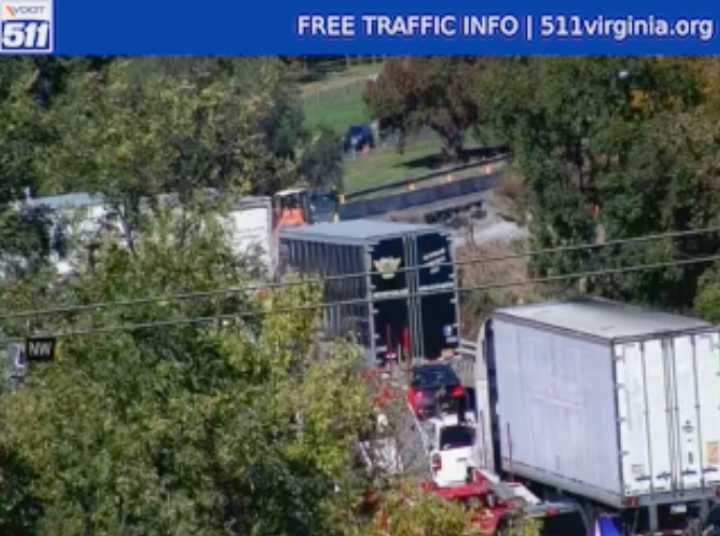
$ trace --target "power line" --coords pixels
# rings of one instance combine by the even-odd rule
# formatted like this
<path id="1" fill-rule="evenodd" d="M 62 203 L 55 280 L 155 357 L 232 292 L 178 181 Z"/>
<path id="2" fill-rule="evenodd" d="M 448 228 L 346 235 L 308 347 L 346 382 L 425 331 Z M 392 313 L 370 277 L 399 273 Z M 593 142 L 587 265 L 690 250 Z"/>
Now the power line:
<path id="1" fill-rule="evenodd" d="M 518 286 L 524 286 L 534 284 L 548 283 L 572 279 L 579 279 L 587 277 L 592 277 L 636 272 L 678 266 L 682 266 L 712 262 L 720 259 L 720 254 L 692 258 L 636 265 L 632 266 L 594 270 L 534 278 L 521 281 L 458 288 L 458 292 L 464 292 L 482 290 L 488 290 Z"/>
<path id="2" fill-rule="evenodd" d="M 152 321 L 148 322 L 113 326 L 102 328 L 92 328 L 52 333 L 43 333 L 42 336 L 55 337 L 64 337 L 134 331 L 150 328 L 208 323 L 223 320 L 235 320 L 252 317 L 291 313 L 312 310 L 322 310 L 329 307 L 352 305 L 366 305 L 372 303 L 404 299 L 407 295 L 399 295 L 368 298 L 361 298 L 281 308 L 276 308 L 264 311 L 248 311 L 199 317 Z M 720 260 L 720 254 L 694 258 L 635 265 L 631 266 L 578 272 L 500 283 L 495 283 L 465 287 L 427 290 L 418 294 L 419 297 L 458 292 L 463 293 L 555 282 L 567 280 L 652 270 L 656 269 L 705 263 Z M 7 337 L 4 342 L 18 342 L 26 339 L 17 337 Z"/>
<path id="3" fill-rule="evenodd" d="M 621 239 L 610 240 L 602 243 L 588 243 L 576 245 L 561 246 L 507 255 L 488 258 L 488 263 L 493 262 L 498 262 L 548 254 L 552 254 L 591 249 L 600 249 L 620 245 L 633 244 L 657 240 L 679 238 L 716 232 L 720 232 L 720 226 L 692 230 L 674 231 L 662 233 L 643 235 Z M 455 262 L 456 265 L 471 264 L 478 258 Z"/>
<path id="4" fill-rule="evenodd" d="M 13 319 L 34 318 L 59 314 L 69 314 L 100 310 L 112 307 L 126 307 L 156 303 L 201 299 L 305 285 L 322 284 L 333 281 L 365 278 L 382 275 L 381 271 L 369 271 L 357 273 L 332 275 L 276 283 L 266 283 L 258 285 L 250 285 L 205 291 L 195 291 L 162 296 L 61 307 L 38 310 L 28 310 L 4 315 L 0 315 L 0 321 Z M 678 238 L 720 232 L 720 226 L 692 230 L 676 231 L 612 240 L 601 243 L 589 243 L 541 249 L 494 257 L 479 257 L 457 261 L 448 261 L 437 263 L 429 263 L 399 268 L 394 273 L 420 272 L 420 270 L 445 266 L 453 266 L 457 267 L 476 264 L 486 264 L 543 255 L 598 249 L 620 245 L 641 243 L 656 240 Z"/>

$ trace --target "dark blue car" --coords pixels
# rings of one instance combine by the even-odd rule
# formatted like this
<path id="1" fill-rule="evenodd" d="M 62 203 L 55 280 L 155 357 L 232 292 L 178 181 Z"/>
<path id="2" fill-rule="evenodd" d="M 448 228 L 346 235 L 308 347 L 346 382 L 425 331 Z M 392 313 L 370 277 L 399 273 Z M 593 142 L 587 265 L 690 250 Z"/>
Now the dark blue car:
<path id="1" fill-rule="evenodd" d="M 371 128 L 367 125 L 355 125 L 348 128 L 344 140 L 344 150 L 346 153 L 352 151 L 360 152 L 367 147 L 374 148 L 375 144 L 374 136 Z"/>

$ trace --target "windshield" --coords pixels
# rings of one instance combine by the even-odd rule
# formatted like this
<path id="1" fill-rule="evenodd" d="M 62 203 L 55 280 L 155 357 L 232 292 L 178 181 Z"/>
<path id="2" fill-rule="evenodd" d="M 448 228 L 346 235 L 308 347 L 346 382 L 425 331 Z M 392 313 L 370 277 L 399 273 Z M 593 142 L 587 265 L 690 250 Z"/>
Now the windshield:
<path id="1" fill-rule="evenodd" d="M 416 389 L 432 389 L 459 384 L 459 380 L 450 367 L 444 366 L 437 366 L 435 367 L 426 367 L 418 368 L 413 370 L 412 387 Z"/>
<path id="2" fill-rule="evenodd" d="M 310 199 L 311 199 L 311 203 L 317 211 L 322 212 L 334 210 L 336 202 L 335 196 L 331 194 L 313 194 Z"/>
<path id="3" fill-rule="evenodd" d="M 295 209 L 300 208 L 300 199 L 298 194 L 290 194 L 288 195 L 278 196 L 275 201 L 276 205 L 283 209 Z"/>
<path id="4" fill-rule="evenodd" d="M 474 431 L 472 428 L 465 426 L 451 426 L 443 428 L 440 432 L 440 442 L 441 450 L 447 450 L 457 448 L 469 447 L 472 446 L 474 438 Z"/>

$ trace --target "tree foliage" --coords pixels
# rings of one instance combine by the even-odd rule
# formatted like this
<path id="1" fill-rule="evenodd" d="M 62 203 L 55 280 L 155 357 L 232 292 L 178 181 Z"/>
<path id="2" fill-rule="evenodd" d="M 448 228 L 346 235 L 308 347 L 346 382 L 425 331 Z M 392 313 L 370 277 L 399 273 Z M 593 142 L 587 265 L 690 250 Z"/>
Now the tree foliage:
<path id="1" fill-rule="evenodd" d="M 443 152 L 446 158 L 456 160 L 462 158 L 465 134 L 479 119 L 478 108 L 470 90 L 472 86 L 469 82 L 479 65 L 477 59 L 429 58 L 412 58 L 408 59 L 394 59 L 387 61 L 377 80 L 368 83 L 365 100 L 373 116 L 381 121 L 383 128 L 398 131 L 403 137 L 406 132 L 426 127 L 430 128 L 439 135 L 443 143 Z"/>
<path id="2" fill-rule="evenodd" d="M 290 106 L 280 100 L 281 75 L 275 63 L 246 60 L 240 65 L 221 66 L 210 72 L 201 65 L 176 65 L 176 70 L 148 71 L 148 66 L 135 60 L 117 60 L 102 73 L 91 73 L 77 78 L 47 118 L 58 130 L 59 142 L 45 160 L 45 166 L 54 182 L 53 189 L 61 191 L 87 191 L 103 194 L 116 205 L 128 230 L 139 225 L 140 206 L 143 199 L 152 199 L 161 194 L 174 193 L 185 203 L 199 190 L 208 187 L 235 194 L 271 192 L 293 180 L 294 166 L 292 159 L 292 127 L 285 125 L 284 107 Z"/>
<path id="3" fill-rule="evenodd" d="M 417 485 L 410 482 L 400 484 L 399 488 L 388 494 L 381 509 L 376 516 L 374 533 L 378 536 L 384 535 L 401 536 L 454 536 L 466 534 L 470 525 L 468 513 L 458 504 L 443 500 L 430 493 L 422 492 Z"/>
<path id="4" fill-rule="evenodd" d="M 708 226 L 717 220 L 718 191 L 715 184 L 714 145 L 718 122 L 698 121 L 704 113 L 702 87 L 688 62 L 660 59 L 551 59 L 545 60 L 497 60 L 479 79 L 477 99 L 493 119 L 497 131 L 505 134 L 531 194 L 532 236 L 538 247 L 594 242 L 660 232 Z M 581 271 L 601 267 L 640 264 L 717 251 L 719 244 L 716 239 L 676 240 L 592 252 L 582 251 L 540 257 L 534 267 L 541 274 Z M 700 269 L 689 268 L 629 274 L 590 281 L 592 290 L 613 296 L 677 306 L 690 304 Z"/>
<path id="5" fill-rule="evenodd" d="M 227 199 L 247 194 L 267 195 L 301 180 L 317 187 L 338 187 L 342 184 L 341 151 L 336 139 L 323 132 L 313 137 L 304 127 L 297 86 L 290 82 L 284 62 L 268 58 L 140 59 L 112 58 L 73 59 L 51 58 L 9 59 L 0 65 L 0 141 L 5 149 L 0 157 L 0 206 L 24 197 L 26 189 L 34 193 L 53 194 L 84 192 L 103 195 L 115 208 L 131 251 L 138 231 L 145 224 L 143 215 L 153 211 L 159 194 L 175 194 L 182 206 L 195 206 L 198 193 L 212 187 Z"/>
<path id="6" fill-rule="evenodd" d="M 35 100 L 49 98 L 50 87 L 45 87 L 45 78 L 39 74 L 40 70 L 31 62 L 14 58 L 6 58 L 0 64 L 0 145 L 3 149 L 0 153 L 0 281 L 14 279 L 31 274 L 44 265 L 49 249 L 49 222 L 44 211 L 34 208 L 18 212 L 11 209 L 11 204 L 38 189 L 41 178 L 35 162 L 43 155 L 43 147 L 50 141 L 50 134 L 40 122 L 43 111 Z"/>
<path id="7" fill-rule="evenodd" d="M 459 503 L 442 499 L 432 493 L 422 491 L 415 481 L 403 481 L 387 494 L 373 520 L 372 527 L 367 530 L 367 535 L 378 536 L 472 536 L 486 534 L 473 522 L 473 518 L 478 512 Z M 498 525 L 497 535 L 508 536 L 539 536 L 542 527 L 540 522 L 533 519 L 524 519 L 520 516 L 508 515 Z"/>
<path id="8" fill-rule="evenodd" d="M 26 189 L 36 191 L 42 188 L 44 177 L 40 164 L 50 147 L 56 141 L 54 130 L 43 120 L 46 114 L 65 91 L 68 80 L 83 73 L 101 68 L 103 59 L 83 60 L 39 57 L 35 58 L 4 58 L 0 65 L 0 143 L 4 149 L 0 155 L 0 207 L 9 201 L 22 198 Z"/>
<path id="9" fill-rule="evenodd" d="M 342 153 L 342 143 L 333 130 L 324 126 L 311 136 L 303 150 L 300 160 L 299 171 L 301 179 L 311 186 L 320 189 L 327 189 L 339 191 L 343 190 L 343 173 L 342 162 L 339 157 Z"/>
<path id="10" fill-rule="evenodd" d="M 326 509 L 333 499 L 334 482 L 342 481 L 347 453 L 366 405 L 362 388 L 353 380 L 356 352 L 341 345 L 321 354 L 312 345 L 316 317 L 312 311 L 281 315 L 269 314 L 272 310 L 310 304 L 319 297 L 314 289 L 302 286 L 260 296 L 237 294 L 202 300 L 156 301 L 134 307 L 116 307 L 75 315 L 60 315 L 46 324 L 35 322 L 32 329 L 81 330 L 226 314 L 253 313 L 219 326 L 218 321 L 152 327 L 62 339 L 61 362 L 33 368 L 22 390 L 2 396 L 2 432 L 0 440 L 0 532 L 16 534 L 316 534 L 328 531 Z M 172 239 L 160 237 L 140 239 L 136 256 L 114 246 L 100 252 L 94 271 L 82 274 L 55 291 L 70 304 L 158 296 L 184 289 L 214 288 L 242 283 L 244 270 L 209 224 L 194 234 L 185 253 L 174 248 Z M 59 299 L 36 287 L 33 292 L 9 291 L 3 298 L 24 309 L 27 300 Z M 24 326 L 5 324 L 8 333 L 23 331 Z"/>

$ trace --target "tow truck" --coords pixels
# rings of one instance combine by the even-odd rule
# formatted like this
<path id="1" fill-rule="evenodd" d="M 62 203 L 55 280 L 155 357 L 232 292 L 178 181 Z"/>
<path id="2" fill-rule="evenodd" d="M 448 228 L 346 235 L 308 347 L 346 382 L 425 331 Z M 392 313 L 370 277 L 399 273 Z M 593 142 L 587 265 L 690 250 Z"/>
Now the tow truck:
<path id="1" fill-rule="evenodd" d="M 561 501 L 543 502 L 520 483 L 500 481 L 497 476 L 479 469 L 471 469 L 466 483 L 447 487 L 443 487 L 433 482 L 422 482 L 421 486 L 424 492 L 431 493 L 445 500 L 462 503 L 472 514 L 471 518 L 473 526 L 483 535 L 494 535 L 511 524 L 514 520 L 548 518 L 576 512 L 576 508 L 573 503 Z"/>

